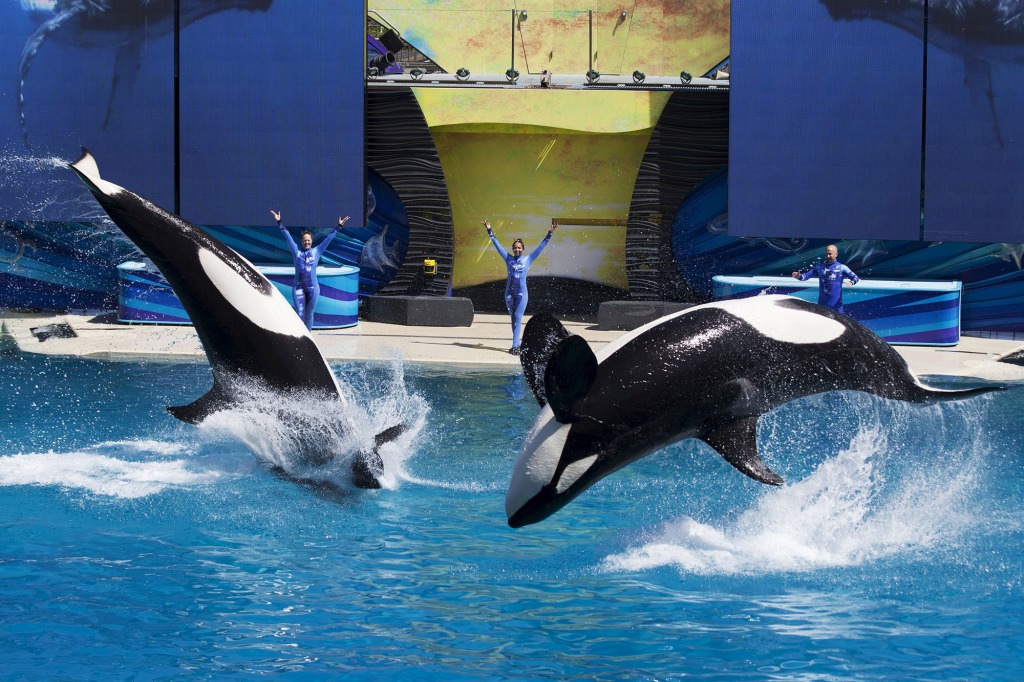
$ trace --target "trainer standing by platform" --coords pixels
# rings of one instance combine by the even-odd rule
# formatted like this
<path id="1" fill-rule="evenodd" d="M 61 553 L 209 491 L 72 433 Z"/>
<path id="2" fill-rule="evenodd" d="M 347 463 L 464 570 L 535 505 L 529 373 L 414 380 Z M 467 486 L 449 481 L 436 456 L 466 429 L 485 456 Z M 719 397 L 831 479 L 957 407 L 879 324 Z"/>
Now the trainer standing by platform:
<path id="1" fill-rule="evenodd" d="M 281 221 L 281 212 L 270 210 L 288 244 L 295 265 L 295 276 L 293 284 L 293 306 L 308 330 L 312 330 L 314 313 L 320 291 L 316 271 L 321 257 L 329 244 L 349 219 L 349 215 L 339 219 L 337 227 L 314 248 L 312 244 L 312 233 L 305 229 L 301 234 L 301 249 Z"/>
<path id="2" fill-rule="evenodd" d="M 819 293 L 818 304 L 829 307 L 840 313 L 844 313 L 842 295 L 843 279 L 849 279 L 854 286 L 860 281 L 858 276 L 849 268 L 838 261 L 838 250 L 835 245 L 831 244 L 826 247 L 824 263 L 817 263 L 811 268 L 804 272 L 792 271 L 792 278 L 804 281 L 812 277 L 819 277 Z"/>
<path id="3" fill-rule="evenodd" d="M 512 255 L 506 251 L 494 235 L 489 221 L 482 221 L 495 248 L 504 259 L 507 269 L 508 277 L 505 290 L 505 302 L 511 318 L 513 334 L 513 341 L 509 353 L 516 356 L 520 353 L 521 321 L 528 302 L 527 279 L 528 270 L 533 261 L 540 256 L 544 248 L 552 238 L 554 230 L 559 226 L 554 221 L 546 236 L 532 253 L 524 256 L 524 242 L 520 239 L 515 239 L 512 244 Z"/>

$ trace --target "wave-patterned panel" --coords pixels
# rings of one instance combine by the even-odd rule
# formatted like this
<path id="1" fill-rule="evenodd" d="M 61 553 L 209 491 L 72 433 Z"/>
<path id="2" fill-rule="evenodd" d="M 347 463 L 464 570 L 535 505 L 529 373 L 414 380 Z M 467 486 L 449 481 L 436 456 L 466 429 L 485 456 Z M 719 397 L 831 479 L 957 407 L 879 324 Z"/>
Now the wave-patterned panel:
<path id="1" fill-rule="evenodd" d="M 412 295 L 445 296 L 449 294 L 453 266 L 454 232 L 448 189 L 434 142 L 418 103 L 411 91 L 381 91 L 372 89 L 367 93 L 366 116 L 366 142 L 365 149 L 367 166 L 379 173 L 398 194 L 407 212 L 409 227 L 409 246 L 404 262 L 390 282 L 379 291 L 378 295 Z M 436 260 L 437 274 L 424 276 L 423 260 L 427 258 Z"/>

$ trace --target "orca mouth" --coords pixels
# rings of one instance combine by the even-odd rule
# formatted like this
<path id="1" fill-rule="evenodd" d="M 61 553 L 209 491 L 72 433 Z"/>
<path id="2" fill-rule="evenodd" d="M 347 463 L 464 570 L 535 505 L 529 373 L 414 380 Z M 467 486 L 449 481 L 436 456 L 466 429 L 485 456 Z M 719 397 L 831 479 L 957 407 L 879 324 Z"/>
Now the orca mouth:
<path id="1" fill-rule="evenodd" d="M 527 501 L 514 512 L 508 515 L 508 525 L 513 528 L 519 528 L 545 520 L 566 505 L 580 493 L 581 489 L 559 493 L 554 485 L 549 484 Z"/>
<path id="2" fill-rule="evenodd" d="M 512 528 L 519 528 L 539 522 L 546 518 L 551 514 L 542 512 L 540 508 L 533 505 L 527 505 L 519 510 L 508 518 L 508 525 Z"/>

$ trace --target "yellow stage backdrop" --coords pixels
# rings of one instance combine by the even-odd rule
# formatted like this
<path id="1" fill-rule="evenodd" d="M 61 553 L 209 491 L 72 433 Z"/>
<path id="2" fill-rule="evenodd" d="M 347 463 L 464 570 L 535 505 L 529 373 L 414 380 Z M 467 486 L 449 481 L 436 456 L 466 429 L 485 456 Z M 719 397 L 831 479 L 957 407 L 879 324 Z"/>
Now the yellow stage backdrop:
<path id="1" fill-rule="evenodd" d="M 622 289 L 627 288 L 625 269 L 625 226 L 637 171 L 655 122 L 669 97 L 669 93 L 556 90 L 420 89 L 415 91 L 436 145 L 448 185 L 455 228 L 454 288 L 459 288 L 504 278 L 505 269 L 480 222 L 489 219 L 499 240 L 509 249 L 513 238 L 522 238 L 531 252 L 555 220 L 561 225 L 552 242 L 531 269 L 531 275 L 549 274 L 597 282 Z"/>
<path id="2" fill-rule="evenodd" d="M 639 166 L 654 127 L 669 98 L 670 92 L 629 90 L 507 89 L 414 87 L 442 164 L 452 206 L 455 236 L 453 287 L 458 289 L 505 278 L 505 269 L 479 222 L 488 218 L 506 249 L 519 236 L 531 252 L 554 220 L 562 225 L 530 275 L 552 275 L 590 281 L 626 290 L 625 235 L 631 197 Z M 477 74 L 503 74 L 513 63 L 522 74 L 546 71 L 582 75 L 591 67 L 604 74 L 678 75 L 683 70 L 700 76 L 729 56 L 729 1 L 681 2 L 677 0 L 642 0 L 611 2 L 604 0 L 542 0 L 535 2 L 480 0 L 374 0 L 369 3 L 370 16 L 381 19 L 450 74 L 462 66 Z"/>

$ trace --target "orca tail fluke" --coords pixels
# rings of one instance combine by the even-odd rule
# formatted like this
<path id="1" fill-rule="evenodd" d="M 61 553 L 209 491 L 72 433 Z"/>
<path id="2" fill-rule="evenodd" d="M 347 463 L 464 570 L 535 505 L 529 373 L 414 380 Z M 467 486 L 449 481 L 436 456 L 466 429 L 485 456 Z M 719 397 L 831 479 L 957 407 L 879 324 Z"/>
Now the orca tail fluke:
<path id="1" fill-rule="evenodd" d="M 213 388 L 203 396 L 187 405 L 181 406 L 170 406 L 166 409 L 176 418 L 189 424 L 198 424 L 211 414 L 225 408 L 231 401 L 227 394 L 215 380 Z"/>

